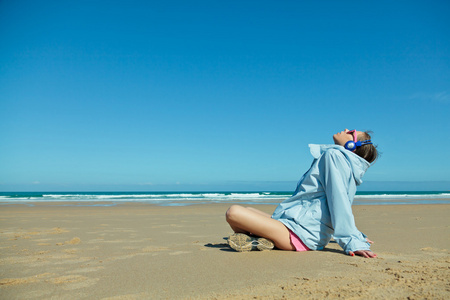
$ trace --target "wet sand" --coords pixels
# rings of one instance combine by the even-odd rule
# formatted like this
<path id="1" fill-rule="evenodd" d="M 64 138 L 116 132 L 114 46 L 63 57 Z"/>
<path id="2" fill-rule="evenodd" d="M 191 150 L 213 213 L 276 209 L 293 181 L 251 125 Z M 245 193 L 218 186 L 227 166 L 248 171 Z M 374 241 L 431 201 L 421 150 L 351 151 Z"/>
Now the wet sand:
<path id="1" fill-rule="evenodd" d="M 334 298 L 357 299 L 361 298 L 378 299 L 450 299 L 450 217 L 450 205 L 353 206 L 355 217 L 359 229 L 376 243 L 371 248 L 380 258 L 368 259 L 346 256 L 336 243 L 330 243 L 326 250 L 299 253 L 280 251 L 237 253 L 228 248 L 225 239 L 231 232 L 223 217 L 228 205 L 216 204 L 179 207 L 163 207 L 146 204 L 125 204 L 109 207 L 57 205 L 53 204 L 21 205 L 0 205 L 0 299 L 193 299 L 271 299 L 294 298 L 311 299 Z M 271 205 L 254 206 L 269 213 L 276 207 Z"/>

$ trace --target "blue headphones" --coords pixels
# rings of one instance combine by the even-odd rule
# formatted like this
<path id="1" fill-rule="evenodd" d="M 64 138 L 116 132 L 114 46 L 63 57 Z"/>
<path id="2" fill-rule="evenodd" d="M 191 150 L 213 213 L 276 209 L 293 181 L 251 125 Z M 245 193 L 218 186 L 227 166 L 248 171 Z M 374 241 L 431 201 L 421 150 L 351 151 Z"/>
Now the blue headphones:
<path id="1" fill-rule="evenodd" d="M 345 149 L 346 149 L 353 152 L 355 151 L 357 147 L 368 144 L 372 144 L 371 140 L 366 140 L 364 141 L 356 141 L 358 142 L 350 141 L 346 142 L 345 147 L 344 145 Z"/>

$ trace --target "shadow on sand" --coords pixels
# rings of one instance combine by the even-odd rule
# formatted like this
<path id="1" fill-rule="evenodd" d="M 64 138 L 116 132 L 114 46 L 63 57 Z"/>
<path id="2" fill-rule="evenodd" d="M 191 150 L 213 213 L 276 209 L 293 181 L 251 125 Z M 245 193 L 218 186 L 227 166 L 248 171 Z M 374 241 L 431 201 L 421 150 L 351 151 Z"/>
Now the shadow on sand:
<path id="1" fill-rule="evenodd" d="M 237 252 L 231 248 L 230 247 L 227 242 L 223 242 L 225 243 L 208 243 L 204 245 L 205 247 L 218 249 L 222 251 L 233 252 Z M 227 241 L 228 239 L 228 237 L 224 237 L 223 239 Z"/>

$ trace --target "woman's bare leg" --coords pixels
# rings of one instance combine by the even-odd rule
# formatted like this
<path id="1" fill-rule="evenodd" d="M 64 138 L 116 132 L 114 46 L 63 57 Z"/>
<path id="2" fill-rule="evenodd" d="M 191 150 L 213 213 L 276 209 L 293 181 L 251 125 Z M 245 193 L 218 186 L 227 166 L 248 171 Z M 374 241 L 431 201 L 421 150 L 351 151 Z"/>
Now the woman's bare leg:
<path id="1" fill-rule="evenodd" d="M 271 215 L 255 208 L 251 207 L 245 207 L 245 208 L 261 215 L 266 217 L 271 218 Z M 251 232 L 241 229 L 242 228 L 235 227 L 229 222 L 230 227 L 232 228 L 235 233 L 239 233 L 252 234 Z M 229 214 L 227 210 L 227 223 L 228 221 L 228 214 Z M 241 207 L 242 206 L 236 205 L 237 207 Z M 231 215 L 232 211 L 230 211 L 230 213 Z M 235 209 L 234 207 L 233 209 Z"/>
<path id="2" fill-rule="evenodd" d="M 246 208 L 262 215 L 267 217 L 271 218 L 271 215 L 255 208 L 251 207 L 246 207 Z"/>
<path id="3" fill-rule="evenodd" d="M 232 229 L 237 233 L 249 233 L 272 240 L 277 248 L 284 250 L 295 250 L 290 240 L 290 233 L 283 223 L 273 219 L 267 214 L 258 210 L 248 208 L 237 205 L 233 205 L 227 210 L 226 219 Z"/>

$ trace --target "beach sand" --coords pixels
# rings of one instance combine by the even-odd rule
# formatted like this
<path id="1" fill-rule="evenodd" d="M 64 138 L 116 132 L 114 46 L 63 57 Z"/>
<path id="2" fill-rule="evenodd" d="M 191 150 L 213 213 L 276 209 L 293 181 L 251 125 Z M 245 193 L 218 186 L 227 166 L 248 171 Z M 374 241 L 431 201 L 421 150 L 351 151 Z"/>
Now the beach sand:
<path id="1" fill-rule="evenodd" d="M 237 253 L 231 250 L 223 239 L 232 233 L 225 221 L 224 214 L 228 205 L 218 204 L 166 207 L 138 203 L 113 206 L 69 206 L 52 204 L 20 205 L 2 205 L 0 209 L 0 299 L 230 299 L 281 299 L 285 298 L 310 299 L 336 298 L 355 299 L 450 299 L 450 255 L 450 205 L 353 206 L 357 227 L 376 243 L 371 248 L 380 258 L 368 259 L 344 255 L 337 243 L 330 243 L 325 251 L 313 251 L 300 253 L 279 251 Z M 276 207 L 271 205 L 254 206 L 269 213 Z"/>

